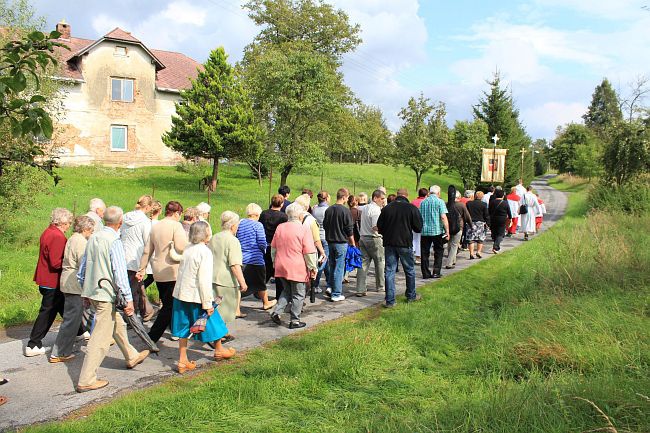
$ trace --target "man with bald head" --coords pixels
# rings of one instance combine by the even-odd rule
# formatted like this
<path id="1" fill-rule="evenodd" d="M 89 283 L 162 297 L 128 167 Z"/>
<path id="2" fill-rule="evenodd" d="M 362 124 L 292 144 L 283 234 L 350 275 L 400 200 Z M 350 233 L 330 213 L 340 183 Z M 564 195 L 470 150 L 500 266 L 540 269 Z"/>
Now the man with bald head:
<path id="1" fill-rule="evenodd" d="M 378 233 L 382 236 L 385 253 L 385 286 L 386 290 L 384 307 L 389 308 L 395 306 L 395 276 L 397 269 L 398 259 L 401 263 L 406 276 L 406 291 L 407 303 L 422 299 L 416 292 L 415 285 L 415 264 L 412 246 L 413 238 L 413 232 L 420 233 L 422 229 L 422 221 L 419 209 L 409 202 L 407 189 L 399 189 L 395 200 L 386 206 L 382 211 L 377 221 Z"/>

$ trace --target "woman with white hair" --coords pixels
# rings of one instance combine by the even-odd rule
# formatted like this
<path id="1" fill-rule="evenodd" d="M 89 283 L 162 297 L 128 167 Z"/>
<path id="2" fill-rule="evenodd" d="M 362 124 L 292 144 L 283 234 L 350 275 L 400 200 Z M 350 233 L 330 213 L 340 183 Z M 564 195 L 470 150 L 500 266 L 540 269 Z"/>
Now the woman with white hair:
<path id="1" fill-rule="evenodd" d="M 260 206 L 254 203 L 250 203 L 246 208 L 247 218 L 241 220 L 237 231 L 236 236 L 240 243 L 243 257 L 243 275 L 248 287 L 248 292 L 241 296 L 246 296 L 252 292 L 258 298 L 262 300 L 264 310 L 269 310 L 276 304 L 276 300 L 270 301 L 268 297 L 266 283 L 266 270 L 264 257 L 267 246 L 267 242 L 263 225 L 259 221 L 262 210 Z M 238 305 L 236 317 L 242 318 L 247 316 L 241 313 Z"/>
<path id="2" fill-rule="evenodd" d="M 196 207 L 196 208 L 198 212 L 198 220 L 203 221 L 208 221 L 210 212 L 211 212 L 211 206 L 204 202 L 200 202 Z"/>
<path id="3" fill-rule="evenodd" d="M 221 231 L 212 237 L 208 244 L 213 256 L 213 275 L 212 280 L 213 288 L 218 296 L 223 297 L 219 309 L 221 316 L 228 327 L 232 325 L 236 317 L 237 306 L 241 295 L 240 291 L 245 292 L 248 288 L 242 272 L 243 257 L 240 243 L 235 235 L 240 222 L 239 216 L 231 211 L 224 211 L 221 215 Z M 233 335 L 227 334 L 222 341 L 227 342 L 234 339 Z"/>
<path id="4" fill-rule="evenodd" d="M 60 289 L 60 279 L 62 271 L 64 253 L 67 240 L 65 233 L 72 224 L 73 216 L 71 212 L 63 208 L 55 208 L 51 214 L 50 225 L 45 229 L 40 238 L 39 255 L 34 277 L 34 281 L 38 286 L 42 297 L 41 306 L 36 320 L 33 326 L 24 354 L 28 357 L 45 354 L 45 349 L 42 344 L 42 340 L 49 330 L 57 315 L 63 316 L 65 298 Z"/>
<path id="5" fill-rule="evenodd" d="M 196 369 L 196 363 L 189 360 L 187 356 L 187 345 L 191 327 L 205 311 L 208 316 L 204 331 L 194 335 L 194 339 L 207 343 L 214 343 L 215 350 L 214 355 L 215 360 L 229 359 L 235 354 L 235 349 L 226 349 L 222 346 L 221 338 L 228 334 L 228 330 L 218 311 L 214 307 L 214 294 L 212 288 L 213 266 L 213 254 L 206 245 L 212 236 L 209 224 L 203 221 L 195 222 L 190 228 L 189 237 L 190 245 L 184 251 L 180 261 L 178 275 L 173 293 L 172 335 L 179 338 L 179 359 L 177 365 L 177 370 L 180 374 Z"/>
<path id="6" fill-rule="evenodd" d="M 287 223 L 278 226 L 271 245 L 271 250 L 274 262 L 275 272 L 275 277 L 282 280 L 283 290 L 271 317 L 276 324 L 281 324 L 281 315 L 291 301 L 290 318 L 289 329 L 301 328 L 307 325 L 300 320 L 306 289 L 306 282 L 316 277 L 317 265 L 314 254 L 316 250 L 310 231 L 302 225 L 302 220 L 305 214 L 304 209 L 299 203 L 293 203 L 287 207 L 286 212 L 289 219 Z"/>
<path id="7" fill-rule="evenodd" d="M 80 331 L 84 309 L 81 296 L 82 288 L 77 279 L 77 275 L 88 239 L 94 232 L 94 222 L 89 216 L 80 216 L 75 219 L 73 233 L 66 243 L 62 265 L 62 269 L 60 289 L 65 298 L 64 304 L 63 321 L 59 328 L 58 334 L 49 359 L 49 363 L 65 362 L 73 358 L 73 347 L 75 338 Z"/>

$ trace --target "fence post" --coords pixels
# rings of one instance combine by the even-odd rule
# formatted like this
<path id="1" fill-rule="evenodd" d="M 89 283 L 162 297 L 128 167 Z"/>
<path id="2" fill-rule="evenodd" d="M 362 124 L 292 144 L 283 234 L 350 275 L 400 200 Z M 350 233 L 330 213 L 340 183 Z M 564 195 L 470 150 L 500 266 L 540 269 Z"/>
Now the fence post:
<path id="1" fill-rule="evenodd" d="M 321 170 L 320 189 L 321 192 L 323 189 L 323 170 Z"/>
<path id="2" fill-rule="evenodd" d="M 155 196 L 155 184 L 152 184 L 152 198 L 156 197 Z"/>

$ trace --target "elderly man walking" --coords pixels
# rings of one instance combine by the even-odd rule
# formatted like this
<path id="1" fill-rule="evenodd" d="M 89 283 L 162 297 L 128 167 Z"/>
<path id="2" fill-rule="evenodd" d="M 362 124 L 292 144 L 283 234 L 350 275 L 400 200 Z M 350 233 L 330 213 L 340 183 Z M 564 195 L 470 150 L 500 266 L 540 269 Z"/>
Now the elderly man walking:
<path id="1" fill-rule="evenodd" d="M 382 237 L 378 231 L 377 222 L 381 213 L 385 197 L 385 193 L 380 190 L 375 190 L 372 194 L 372 201 L 361 208 L 361 217 L 360 240 L 359 247 L 362 254 L 362 267 L 358 270 L 357 277 L 356 296 L 366 296 L 367 289 L 366 280 L 371 263 L 374 262 L 375 270 L 375 287 L 377 291 L 383 291 L 385 283 L 385 256 Z"/>
<path id="2" fill-rule="evenodd" d="M 106 206 L 103 200 L 99 198 L 92 198 L 89 203 L 89 212 L 84 215 L 89 217 L 95 222 L 93 234 L 102 230 L 103 226 L 102 221 L 104 214 L 106 210 Z"/>
<path id="3" fill-rule="evenodd" d="M 349 196 L 348 189 L 342 188 L 337 191 L 337 199 L 336 204 L 327 208 L 324 218 L 323 223 L 324 228 L 329 250 L 329 277 L 328 285 L 331 289 L 331 302 L 339 302 L 346 299 L 342 294 L 342 285 L 345 268 L 345 260 L 348 244 L 354 245 L 353 228 L 354 224 L 350 210 L 345 205 Z"/>
<path id="4" fill-rule="evenodd" d="M 395 200 L 388 204 L 382 211 L 377 221 L 378 232 L 383 238 L 383 244 L 385 252 L 385 286 L 386 290 L 384 307 L 389 308 L 395 306 L 395 276 L 397 269 L 398 259 L 401 263 L 406 276 L 406 291 L 407 303 L 422 299 L 416 292 L 415 283 L 414 254 L 412 248 L 413 232 L 420 233 L 422 229 L 422 223 L 420 211 L 408 201 L 408 193 L 406 189 L 399 189 Z"/>
<path id="5" fill-rule="evenodd" d="M 421 266 L 422 276 L 424 279 L 433 278 L 440 278 L 444 252 L 444 242 L 449 240 L 449 226 L 447 218 L 447 210 L 445 202 L 440 197 L 440 187 L 434 184 L 430 189 L 430 195 L 420 204 L 420 211 L 423 223 L 422 227 L 421 246 Z M 430 251 L 433 244 L 434 254 L 433 272 L 430 271 L 429 266 Z"/>
<path id="6" fill-rule="evenodd" d="M 114 282 L 127 301 L 124 313 L 132 316 L 134 312 L 131 290 L 128 277 L 123 245 L 118 234 L 123 218 L 123 211 L 120 207 L 112 206 L 107 208 L 104 217 L 104 228 L 89 239 L 85 255 L 82 260 L 77 278 L 83 288 L 82 297 L 89 299 L 95 309 L 95 325 L 87 347 L 87 353 L 82 366 L 76 391 L 81 392 L 99 389 L 108 385 L 108 381 L 97 378 L 97 370 L 108 352 L 113 338 L 126 360 L 126 367 L 130 369 L 141 363 L 149 354 L 148 350 L 138 352 L 129 342 L 125 323 L 115 307 L 115 295 L 109 285 L 100 287 L 98 283 L 101 278 L 108 278 Z"/>

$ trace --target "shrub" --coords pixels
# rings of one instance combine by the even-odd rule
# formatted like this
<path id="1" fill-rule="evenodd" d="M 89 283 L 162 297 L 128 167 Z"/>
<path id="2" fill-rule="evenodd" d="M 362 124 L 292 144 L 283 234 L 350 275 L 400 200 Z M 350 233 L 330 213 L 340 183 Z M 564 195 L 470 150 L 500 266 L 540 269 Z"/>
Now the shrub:
<path id="1" fill-rule="evenodd" d="M 592 209 L 606 211 L 611 210 L 634 214 L 638 215 L 650 212 L 650 177 L 647 176 L 638 178 L 622 185 L 617 185 L 610 182 L 603 181 L 589 192 L 588 199 L 588 204 Z"/>
<path id="2" fill-rule="evenodd" d="M 4 163 L 0 185 L 0 231 L 4 231 L 10 222 L 14 220 L 17 212 L 27 207 L 28 204 L 33 203 L 34 196 L 43 190 L 45 186 L 49 187 L 52 182 L 45 172 L 36 168 L 22 164 L 16 163 Z"/>

